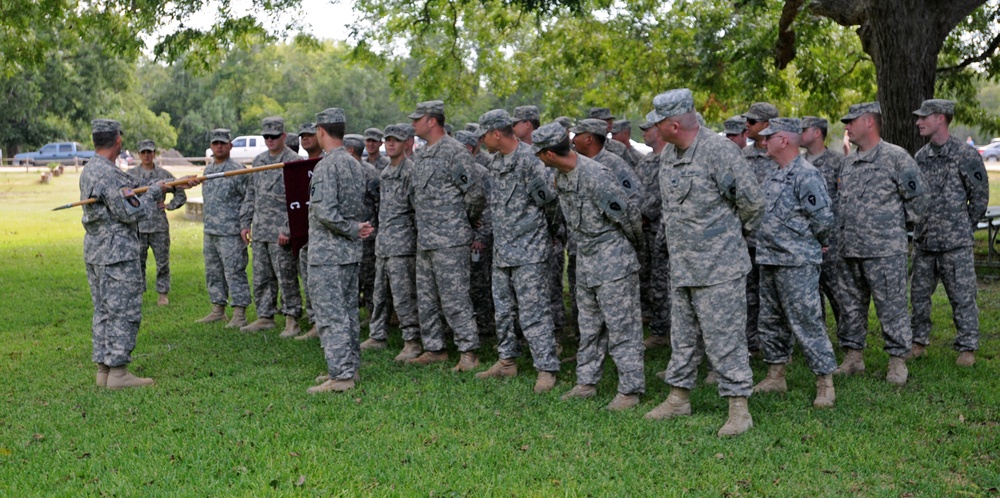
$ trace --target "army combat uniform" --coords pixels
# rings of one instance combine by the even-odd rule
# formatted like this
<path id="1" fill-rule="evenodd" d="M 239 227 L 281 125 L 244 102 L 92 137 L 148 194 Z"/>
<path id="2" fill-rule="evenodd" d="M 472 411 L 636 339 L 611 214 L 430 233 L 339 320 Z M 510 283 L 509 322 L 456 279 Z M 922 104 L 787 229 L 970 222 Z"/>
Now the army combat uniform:
<path id="1" fill-rule="evenodd" d="M 169 263 L 170 243 L 169 224 L 164 210 L 156 209 L 153 213 L 139 221 L 139 249 L 140 263 L 143 273 L 143 282 L 145 283 L 145 273 L 147 256 L 150 248 L 153 252 L 157 270 L 155 289 L 158 294 L 167 294 L 170 290 L 170 270 Z M 168 182 L 176 179 L 174 175 L 160 167 L 156 166 L 151 170 L 146 170 L 142 165 L 131 168 L 126 173 L 138 180 L 140 186 L 147 186 L 160 181 Z M 166 204 L 165 209 L 171 211 L 182 207 L 186 202 L 186 195 L 183 190 L 175 190 L 170 202 Z M 165 194 L 161 194 L 159 198 L 154 199 L 155 202 L 165 202 Z"/>
<path id="2" fill-rule="evenodd" d="M 829 303 L 836 322 L 840 323 L 841 307 L 842 280 L 843 266 L 837 251 L 836 230 L 831 230 L 826 244 L 827 250 L 823 253 L 819 283 L 821 291 Z M 838 181 L 844 158 L 843 155 L 826 148 L 823 153 L 813 156 L 804 153 L 803 157 L 821 173 L 825 181 L 833 212 L 837 212 L 837 196 Z M 807 117 L 803 121 L 803 128 L 808 127 Z"/>
<path id="3" fill-rule="evenodd" d="M 204 230 L 203 255 L 205 260 L 206 286 L 212 304 L 224 306 L 228 304 L 237 308 L 246 308 L 252 302 L 246 269 L 248 262 L 248 250 L 240 235 L 241 226 L 250 226 L 249 212 L 242 213 L 246 218 L 241 221 L 241 205 L 244 203 L 251 175 L 238 175 L 210 180 L 201 185 L 204 204 Z M 214 162 L 206 167 L 204 174 L 208 175 L 246 169 L 231 158 L 222 163 Z M 228 141 L 228 132 L 223 138 Z"/>
<path id="4" fill-rule="evenodd" d="M 645 276 L 647 283 L 646 294 L 643 298 L 644 313 L 648 311 L 650 318 L 649 328 L 652 335 L 667 338 L 670 331 L 670 291 L 669 258 L 665 236 L 662 227 L 662 204 L 659 184 L 660 158 L 659 154 L 651 152 L 639 162 L 637 172 L 643 187 L 643 194 L 641 212 L 644 218 L 643 231 L 646 244 Z M 640 269 L 640 279 L 645 275 Z"/>
<path id="5" fill-rule="evenodd" d="M 758 319 L 760 307 L 759 294 L 759 264 L 756 259 L 756 237 L 754 233 L 750 233 L 746 238 L 751 264 L 751 269 L 747 276 L 747 288 L 746 292 L 747 308 L 746 339 L 750 353 L 759 351 L 760 347 L 758 336 Z M 777 169 L 777 165 L 771 158 L 766 155 L 766 149 L 749 145 L 741 151 L 760 186 L 769 179 L 771 173 Z"/>

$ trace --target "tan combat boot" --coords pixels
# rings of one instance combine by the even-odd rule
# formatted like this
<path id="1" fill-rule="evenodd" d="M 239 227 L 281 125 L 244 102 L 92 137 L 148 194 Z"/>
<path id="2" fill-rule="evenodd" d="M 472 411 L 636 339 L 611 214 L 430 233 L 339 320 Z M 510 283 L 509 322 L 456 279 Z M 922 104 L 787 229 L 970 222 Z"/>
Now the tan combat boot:
<path id="1" fill-rule="evenodd" d="M 886 381 L 894 384 L 901 385 L 905 385 L 908 377 L 908 370 L 905 363 L 905 359 L 903 357 L 895 356 L 890 356 Z"/>
<path id="2" fill-rule="evenodd" d="M 499 359 L 496 363 L 491 366 L 488 370 L 475 374 L 476 379 L 482 379 L 508 377 L 513 377 L 517 375 L 517 369 L 515 359 Z"/>
<path id="3" fill-rule="evenodd" d="M 464 352 L 460 354 L 460 359 L 457 365 L 451 369 L 454 372 L 466 372 L 474 370 L 480 366 L 480 362 L 476 353 L 474 352 Z"/>
<path id="4" fill-rule="evenodd" d="M 624 411 L 638 405 L 639 401 L 639 394 L 626 394 L 618 393 L 612 401 L 606 408 L 610 411 Z"/>
<path id="5" fill-rule="evenodd" d="M 245 332 L 255 332 L 273 329 L 276 325 L 275 321 L 270 317 L 258 317 L 255 321 L 240 328 L 240 331 Z"/>
<path id="6" fill-rule="evenodd" d="M 649 420 L 658 420 L 665 419 L 677 416 L 688 416 L 691 414 L 690 395 L 690 390 L 677 387 L 672 387 L 670 393 L 665 401 L 643 416 Z"/>
<path id="7" fill-rule="evenodd" d="M 157 305 L 160 306 L 167 306 L 169 305 L 169 301 L 168 294 L 166 293 L 160 293 L 157 300 Z"/>
<path id="8" fill-rule="evenodd" d="M 773 364 L 769 366 L 769 370 L 765 379 L 752 388 L 754 393 L 765 392 L 787 393 L 787 385 L 785 375 L 785 364 Z"/>
<path id="9" fill-rule="evenodd" d="M 911 352 L 907 358 L 908 359 L 914 359 L 922 357 L 927 356 L 927 352 L 926 345 L 916 344 L 918 343 L 913 343 L 911 350 Z"/>
<path id="10" fill-rule="evenodd" d="M 247 321 L 244 307 L 234 307 L 232 319 L 228 322 L 225 328 L 230 329 L 236 328 L 240 328 L 247 325 Z"/>
<path id="11" fill-rule="evenodd" d="M 302 332 L 299 326 L 297 317 L 286 315 L 286 325 L 283 331 L 279 334 L 279 338 L 292 338 L 296 336 L 301 334 Z"/>
<path id="12" fill-rule="evenodd" d="M 321 384 L 308 388 L 307 393 L 314 394 L 324 392 L 344 392 L 355 388 L 356 384 L 355 379 L 351 378 L 352 379 L 339 380 L 328 379 Z"/>
<path id="13" fill-rule="evenodd" d="M 830 408 L 834 407 L 836 398 L 832 374 L 826 374 L 828 375 L 818 376 L 816 380 L 816 388 L 817 392 L 813 405 L 816 408 Z"/>
<path id="14" fill-rule="evenodd" d="M 743 433 L 750 429 L 753 425 L 752 418 L 748 410 L 747 397 L 729 397 L 729 418 L 717 434 L 719 436 L 735 436 Z"/>
<path id="15" fill-rule="evenodd" d="M 652 335 L 645 339 L 643 345 L 646 350 L 656 349 L 666 347 L 670 345 L 669 339 L 667 337 L 656 335 Z"/>
<path id="16" fill-rule="evenodd" d="M 195 322 L 203 324 L 219 321 L 225 320 L 227 317 L 225 313 L 225 305 L 213 304 L 212 310 L 209 314 Z"/>
<path id="17" fill-rule="evenodd" d="M 444 350 L 435 352 L 433 351 L 425 351 L 417 357 L 405 360 L 405 364 L 421 365 L 425 365 L 448 361 L 448 353 Z"/>
<path id="18" fill-rule="evenodd" d="M 394 358 L 394 361 L 399 362 L 408 362 L 408 360 L 414 359 L 420 356 L 423 351 L 420 341 L 416 340 L 404 341 L 404 347 L 400 353 Z"/>
<path id="19" fill-rule="evenodd" d="M 97 387 L 107 387 L 107 383 L 110 369 L 109 367 L 103 364 L 97 363 L 96 383 Z"/>
<path id="20" fill-rule="evenodd" d="M 561 400 L 565 401 L 576 398 L 580 398 L 580 399 L 593 397 L 596 393 L 596 386 L 594 385 L 577 384 L 572 389 L 561 396 Z"/>
<path id="21" fill-rule="evenodd" d="M 368 350 L 385 349 L 387 345 L 387 341 L 369 338 L 360 344 L 360 350 Z"/>
<path id="22" fill-rule="evenodd" d="M 554 372 L 539 371 L 533 390 L 536 393 L 543 393 L 551 391 L 554 387 L 556 383 L 556 376 Z"/>
<path id="23" fill-rule="evenodd" d="M 976 360 L 974 351 L 961 351 L 958 356 L 956 363 L 958 366 L 969 367 L 973 366 Z"/>
<path id="24" fill-rule="evenodd" d="M 107 380 L 107 387 L 110 389 L 119 389 L 131 387 L 141 387 L 155 384 L 154 380 L 150 378 L 145 378 L 137 377 L 129 372 L 126 366 L 119 367 L 110 367 Z"/>
<path id="25" fill-rule="evenodd" d="M 295 340 L 307 340 L 313 338 L 318 338 L 319 336 L 318 332 L 318 328 L 315 324 L 309 331 L 305 333 L 295 337 Z"/>
<path id="26" fill-rule="evenodd" d="M 705 385 L 714 385 L 718 383 L 717 375 L 714 369 L 710 369 L 704 381 Z"/>
<path id="27" fill-rule="evenodd" d="M 330 375 L 326 374 L 315 377 L 315 384 L 322 384 L 330 380 Z M 356 371 L 353 377 L 354 383 L 360 382 L 360 373 Z"/>
<path id="28" fill-rule="evenodd" d="M 659 371 L 654 374 L 656 378 L 660 379 L 661 381 L 665 381 L 667 370 L 662 370 L 664 371 Z"/>
<path id="29" fill-rule="evenodd" d="M 863 359 L 862 350 L 851 349 L 847 349 L 846 354 L 842 363 L 833 374 L 838 375 L 850 375 L 864 373 L 865 369 L 865 365 Z"/>

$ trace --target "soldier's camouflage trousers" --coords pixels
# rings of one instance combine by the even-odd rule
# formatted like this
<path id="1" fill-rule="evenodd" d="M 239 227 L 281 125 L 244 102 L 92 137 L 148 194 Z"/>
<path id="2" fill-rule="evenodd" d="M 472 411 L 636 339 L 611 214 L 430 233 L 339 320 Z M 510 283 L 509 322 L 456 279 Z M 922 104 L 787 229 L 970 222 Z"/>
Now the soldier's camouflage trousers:
<path id="1" fill-rule="evenodd" d="M 156 266 L 156 279 L 155 286 L 156 292 L 164 294 L 169 293 L 170 289 L 170 271 L 169 264 L 170 242 L 169 229 L 168 231 L 145 233 L 139 233 L 140 253 L 140 263 L 142 271 L 142 276 L 145 289 L 146 275 L 146 264 L 149 250 L 152 249 Z"/>
<path id="2" fill-rule="evenodd" d="M 671 303 L 670 298 L 670 264 L 665 237 L 661 232 L 653 233 L 652 241 L 646 239 L 652 255 L 651 268 L 650 298 L 652 309 L 652 315 L 649 329 L 652 335 L 657 336 L 668 337 L 670 332 Z"/>
<path id="3" fill-rule="evenodd" d="M 86 265 L 93 306 L 92 331 L 92 361 L 112 367 L 124 366 L 131 362 L 130 354 L 135 347 L 137 335 L 141 320 L 142 297 L 144 286 L 139 260 L 135 259 L 108 265 Z"/>
<path id="4" fill-rule="evenodd" d="M 959 351 L 976 351 L 979 347 L 979 312 L 976 301 L 977 286 L 973 255 L 970 246 L 943 252 L 935 252 L 925 251 L 915 248 L 912 262 L 911 301 L 913 311 L 911 319 L 913 342 L 926 346 L 930 342 L 931 322 L 931 297 L 939 281 L 943 284 L 950 303 L 952 307 L 956 333 L 954 348 Z"/>
<path id="5" fill-rule="evenodd" d="M 205 261 L 206 283 L 208 293 L 211 303 L 225 306 L 229 304 L 235 307 L 248 307 L 251 302 L 251 297 L 246 268 L 248 264 L 248 253 L 247 248 L 239 235 L 218 235 L 204 234 L 203 245 L 203 254 Z"/>
<path id="6" fill-rule="evenodd" d="M 560 360 L 556 357 L 554 328 L 548 298 L 551 290 L 548 279 L 549 273 L 549 261 L 545 262 L 505 268 L 494 267 L 492 280 L 495 305 L 499 356 L 502 360 L 520 357 L 520 346 L 515 329 L 515 321 L 519 322 L 524 336 L 528 343 L 532 355 L 534 368 L 539 371 L 556 372 L 560 367 Z"/>
<path id="7" fill-rule="evenodd" d="M 343 265 L 314 265 L 310 267 L 310 293 L 313 297 L 313 305 L 317 328 L 327 364 L 330 378 L 336 380 L 350 380 L 358 370 L 360 363 L 360 327 L 357 307 L 359 263 Z"/>
<path id="8" fill-rule="evenodd" d="M 375 242 L 374 237 L 370 237 L 362 242 L 362 258 L 360 266 L 359 283 L 360 297 L 359 304 L 365 308 L 371 315 L 374 306 L 373 304 L 375 273 Z"/>
<path id="9" fill-rule="evenodd" d="M 416 268 L 415 255 L 383 257 L 376 258 L 373 304 L 373 312 L 369 327 L 369 338 L 384 341 L 388 339 L 389 321 L 393 305 L 399 320 L 402 337 L 405 341 L 419 340 L 419 326 L 417 308 L 416 283 Z"/>
<path id="10" fill-rule="evenodd" d="M 844 258 L 842 322 L 838 326 L 837 336 L 841 347 L 859 350 L 865 349 L 868 327 L 868 314 L 871 301 L 874 300 L 877 315 L 882 327 L 885 344 L 884 349 L 892 356 L 908 356 L 912 345 L 912 334 L 907 309 L 907 287 L 906 254 L 873 258 Z"/>
<path id="11" fill-rule="evenodd" d="M 299 249 L 298 262 L 299 277 L 305 292 L 304 299 L 304 304 L 306 316 L 309 322 L 309 323 L 315 324 L 315 316 L 309 294 L 308 275 L 309 277 L 308 264 L 308 244 Z"/>
<path id="12" fill-rule="evenodd" d="M 281 246 L 276 242 L 254 241 L 251 246 L 253 251 L 253 287 L 257 316 L 271 318 L 277 313 L 278 292 L 280 287 L 281 299 L 281 314 L 294 317 L 300 317 L 302 310 L 302 300 L 298 277 L 298 265 L 296 259 L 292 254 L 290 246 Z"/>
<path id="13" fill-rule="evenodd" d="M 822 302 L 818 291 L 820 271 L 817 264 L 798 267 L 760 265 L 760 306 L 759 329 L 764 361 L 770 364 L 788 364 L 793 350 L 793 341 L 797 341 L 811 371 L 818 376 L 830 374 L 837 368 L 834 352 L 823 321 Z"/>
<path id="14" fill-rule="evenodd" d="M 609 353 L 616 365 L 619 377 L 618 392 L 624 394 L 639 394 L 645 391 L 643 349 L 643 336 L 640 310 L 639 281 L 638 272 L 633 272 L 626 277 L 594 287 L 577 286 L 576 295 L 579 312 L 580 341 L 577 356 L 577 384 L 597 384 L 601 377 L 605 355 Z"/>
<path id="15" fill-rule="evenodd" d="M 494 313 L 494 300 L 492 288 L 492 268 L 493 262 L 492 247 L 480 251 L 479 262 L 471 262 L 470 299 L 472 303 L 478 330 L 481 335 L 495 334 L 496 329 Z"/>
<path id="16" fill-rule="evenodd" d="M 460 352 L 475 351 L 479 346 L 479 338 L 469 293 L 471 264 L 469 246 L 460 246 L 427 250 L 417 250 L 416 259 L 416 277 L 418 310 L 421 338 L 425 351 L 442 351 L 445 347 L 444 338 L 445 322 L 453 330 L 455 342 Z"/>

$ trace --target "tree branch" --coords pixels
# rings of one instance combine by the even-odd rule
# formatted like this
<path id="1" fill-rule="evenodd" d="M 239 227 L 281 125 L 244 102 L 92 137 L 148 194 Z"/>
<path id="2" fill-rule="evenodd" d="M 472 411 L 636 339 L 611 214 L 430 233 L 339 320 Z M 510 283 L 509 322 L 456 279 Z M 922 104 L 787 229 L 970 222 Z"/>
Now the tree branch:
<path id="1" fill-rule="evenodd" d="M 805 0 L 786 0 L 783 8 L 778 27 L 778 38 L 775 47 L 775 63 L 778 70 L 783 69 L 796 57 L 795 42 L 796 35 L 792 26 L 796 18 L 803 6 Z"/>
<path id="2" fill-rule="evenodd" d="M 1000 46 L 1000 34 L 999 34 L 993 38 L 987 48 L 982 53 L 977 56 L 967 58 L 958 64 L 953 66 L 939 68 L 935 71 L 939 73 L 944 73 L 958 71 L 970 65 L 978 62 L 982 62 L 992 57 Z"/>
<path id="3" fill-rule="evenodd" d="M 870 0 L 812 0 L 808 6 L 811 12 L 820 16 L 826 17 L 843 26 L 847 27 L 861 25 L 868 19 L 868 15 L 867 11 Z M 787 3 L 796 0 L 786 0 Z"/>

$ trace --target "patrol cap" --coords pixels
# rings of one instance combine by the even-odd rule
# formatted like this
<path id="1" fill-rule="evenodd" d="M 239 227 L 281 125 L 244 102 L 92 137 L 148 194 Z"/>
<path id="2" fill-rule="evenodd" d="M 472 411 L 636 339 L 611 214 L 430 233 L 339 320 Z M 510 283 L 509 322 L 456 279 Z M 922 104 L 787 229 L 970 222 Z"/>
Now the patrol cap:
<path id="1" fill-rule="evenodd" d="M 383 131 L 378 128 L 372 127 L 364 130 L 364 134 L 363 135 L 365 140 L 369 140 L 382 141 L 384 136 Z"/>
<path id="2" fill-rule="evenodd" d="M 921 117 L 925 117 L 932 114 L 942 114 L 950 117 L 954 116 L 954 107 L 955 105 L 953 101 L 942 99 L 929 99 L 923 101 L 921 107 L 917 110 L 913 111 L 913 114 Z"/>
<path id="3" fill-rule="evenodd" d="M 769 136 L 781 132 L 787 132 L 797 134 L 801 134 L 802 130 L 802 122 L 797 118 L 779 118 L 770 119 L 767 127 L 759 133 L 762 136 Z"/>
<path id="4" fill-rule="evenodd" d="M 297 134 L 300 136 L 304 134 L 311 134 L 315 135 L 317 132 L 316 127 L 316 123 L 305 123 L 301 125 Z"/>
<path id="5" fill-rule="evenodd" d="M 559 116 L 553 121 L 558 123 L 568 130 L 574 125 L 572 119 L 567 116 Z"/>
<path id="6" fill-rule="evenodd" d="M 803 130 L 814 127 L 826 131 L 828 128 L 828 122 L 826 119 L 814 116 L 807 116 L 802 118 L 802 128 Z"/>
<path id="7" fill-rule="evenodd" d="M 284 133 L 284 122 L 283 118 L 275 116 L 267 117 L 262 120 L 262 135 L 279 135 Z"/>
<path id="8" fill-rule="evenodd" d="M 365 137 L 359 134 L 348 134 L 344 136 L 343 141 L 344 146 L 347 147 L 357 149 L 363 149 Z"/>
<path id="9" fill-rule="evenodd" d="M 473 132 L 473 133 L 477 132 L 479 128 L 479 124 L 474 122 L 470 122 L 465 124 L 465 126 L 464 130 L 469 132 Z"/>
<path id="10" fill-rule="evenodd" d="M 514 122 L 539 120 L 540 118 L 538 107 L 533 105 L 518 106 L 514 110 L 512 121 Z"/>
<path id="11" fill-rule="evenodd" d="M 747 119 L 752 119 L 758 121 L 767 121 L 779 117 L 780 114 L 776 106 L 766 102 L 757 102 L 752 104 L 747 112 L 741 115 L 743 117 Z"/>
<path id="12" fill-rule="evenodd" d="M 593 119 L 610 120 L 616 119 L 615 116 L 611 114 L 610 109 L 605 107 L 594 107 L 589 110 L 588 114 L 588 118 Z"/>
<path id="13" fill-rule="evenodd" d="M 503 109 L 493 109 L 481 115 L 479 119 L 479 126 L 476 137 L 483 137 L 487 132 L 494 130 L 501 129 L 511 126 L 513 123 L 509 114 Z"/>
<path id="14" fill-rule="evenodd" d="M 577 125 L 569 130 L 576 134 L 585 133 L 601 136 L 606 136 L 608 127 L 607 122 L 600 119 L 593 118 L 589 118 L 580 121 Z"/>
<path id="15" fill-rule="evenodd" d="M 427 101 L 418 103 L 414 112 L 407 117 L 410 119 L 418 119 L 428 114 L 439 115 L 444 116 L 444 102 L 439 100 L 432 101 Z"/>
<path id="16" fill-rule="evenodd" d="M 568 133 L 567 129 L 557 122 L 553 122 L 542 126 L 531 133 L 532 141 L 532 153 L 537 154 L 543 150 L 557 145 L 561 143 L 568 137 Z M 604 124 L 606 128 L 606 123 L 602 123 Z"/>
<path id="17" fill-rule="evenodd" d="M 739 135 L 747 130 L 745 119 L 741 116 L 734 116 L 728 119 L 723 122 L 724 130 L 725 135 Z"/>
<path id="18" fill-rule="evenodd" d="M 123 134 L 121 123 L 115 120 L 103 118 L 93 119 L 91 123 L 93 134 L 101 133 L 116 132 Z"/>
<path id="19" fill-rule="evenodd" d="M 623 131 L 631 129 L 631 124 L 629 120 L 625 119 L 623 120 L 615 121 L 611 127 L 611 133 L 614 134 L 623 132 Z"/>
<path id="20" fill-rule="evenodd" d="M 328 108 L 316 114 L 316 125 L 325 124 L 346 123 L 345 111 L 342 108 Z"/>
<path id="21" fill-rule="evenodd" d="M 639 125 L 640 130 L 645 131 L 646 131 L 655 126 L 655 124 L 648 121 L 649 120 L 644 120 L 644 122 Z"/>
<path id="22" fill-rule="evenodd" d="M 694 105 L 693 96 L 690 90 L 686 88 L 680 88 L 667 91 L 656 95 L 653 100 L 654 109 L 646 117 L 647 121 L 654 124 L 669 118 L 687 113 L 694 112 Z"/>
<path id="23" fill-rule="evenodd" d="M 149 139 L 139 141 L 138 146 L 138 152 L 149 151 L 155 151 L 156 147 L 154 141 Z"/>
<path id="24" fill-rule="evenodd" d="M 218 142 L 227 143 L 231 143 L 231 132 L 229 129 L 220 128 L 210 131 L 210 143 Z"/>
<path id="25" fill-rule="evenodd" d="M 455 139 L 464 145 L 471 147 L 476 147 L 479 142 L 479 136 L 471 132 L 463 130 L 460 130 L 455 133 Z"/>
<path id="26" fill-rule="evenodd" d="M 451 124 L 447 122 L 444 126 L 445 133 L 449 135 L 449 136 L 453 135 L 453 128 Z"/>
<path id="27" fill-rule="evenodd" d="M 405 141 L 413 138 L 414 132 L 411 125 L 409 125 L 404 123 L 389 125 L 384 128 L 384 138 L 392 137 L 400 141 Z"/>
<path id="28" fill-rule="evenodd" d="M 848 123 L 867 113 L 877 114 L 881 114 L 881 110 L 879 102 L 875 101 L 876 102 L 869 102 L 851 105 L 847 114 L 841 118 L 841 122 Z"/>

